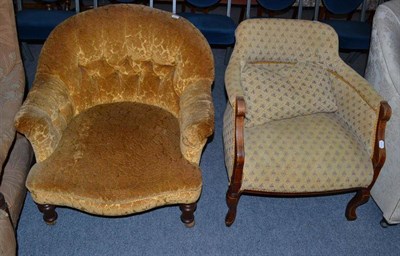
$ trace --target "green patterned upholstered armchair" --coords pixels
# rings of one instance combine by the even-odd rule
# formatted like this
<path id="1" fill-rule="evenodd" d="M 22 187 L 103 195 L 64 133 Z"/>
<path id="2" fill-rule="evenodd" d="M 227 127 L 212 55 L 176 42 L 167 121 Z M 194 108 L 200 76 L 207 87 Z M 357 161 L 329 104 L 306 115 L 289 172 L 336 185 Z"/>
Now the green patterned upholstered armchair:
<path id="1" fill-rule="evenodd" d="M 177 18 L 167 12 L 143 6 L 122 4 L 107 6 L 78 14 L 58 26 L 50 35 L 42 49 L 34 84 L 24 104 L 16 116 L 16 128 L 32 142 L 37 162 L 30 171 L 26 184 L 33 198 L 43 213 L 46 222 L 54 222 L 57 217 L 54 206 L 67 206 L 97 215 L 118 216 L 142 212 L 159 206 L 179 204 L 182 211 L 181 219 L 188 227 L 194 224 L 194 213 L 202 188 L 202 179 L 199 163 L 203 147 L 214 129 L 214 111 L 211 95 L 211 85 L 214 79 L 214 64 L 211 50 L 206 40 L 197 29 L 186 20 Z"/>
<path id="2" fill-rule="evenodd" d="M 385 160 L 384 134 L 386 122 L 390 117 L 391 111 L 390 107 L 376 92 L 369 83 L 343 62 L 338 55 L 338 37 L 331 27 L 318 22 L 299 20 L 267 19 L 252 19 L 241 23 L 236 32 L 237 41 L 225 75 L 225 83 L 229 100 L 224 115 L 224 126 L 223 130 L 226 166 L 230 182 L 227 194 L 228 211 L 225 222 L 229 226 L 234 222 L 239 199 L 242 193 L 254 193 L 289 196 L 346 192 L 358 192 L 347 206 L 346 217 L 350 220 L 356 219 L 356 208 L 369 199 L 371 189 Z"/>

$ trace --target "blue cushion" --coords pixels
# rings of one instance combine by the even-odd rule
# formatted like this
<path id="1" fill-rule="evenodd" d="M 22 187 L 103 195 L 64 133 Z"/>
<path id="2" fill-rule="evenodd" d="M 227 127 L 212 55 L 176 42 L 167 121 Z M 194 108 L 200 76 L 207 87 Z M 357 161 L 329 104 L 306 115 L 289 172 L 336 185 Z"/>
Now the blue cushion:
<path id="1" fill-rule="evenodd" d="M 363 3 L 363 0 L 323 0 L 323 4 L 329 12 L 333 13 L 334 14 L 348 14 L 354 11 L 359 6 Z"/>
<path id="2" fill-rule="evenodd" d="M 293 5 L 295 1 L 296 0 L 257 0 L 258 3 L 264 8 L 268 10 L 277 11 L 283 10 Z"/>
<path id="3" fill-rule="evenodd" d="M 341 49 L 356 50 L 368 50 L 370 42 L 371 34 L 371 27 L 368 23 L 364 22 L 357 21 L 335 20 L 324 20 L 323 22 L 333 27 L 338 35 L 339 37 L 339 46 Z"/>
<path id="4" fill-rule="evenodd" d="M 223 15 L 214 14 L 192 13 L 180 13 L 179 15 L 187 19 L 196 27 L 200 30 L 211 45 L 229 45 L 234 44 L 235 40 L 235 34 L 236 25 L 234 21 L 230 17 Z"/>
<path id="5" fill-rule="evenodd" d="M 41 40 L 46 40 L 51 31 L 59 24 L 71 16 L 75 15 L 75 11 L 43 10 L 31 10 L 24 10 L 17 12 L 16 19 L 19 40 L 23 41 L 36 40 L 43 41 Z"/>
<path id="6" fill-rule="evenodd" d="M 220 0 L 185 0 L 185 1 L 194 6 L 200 8 L 204 8 L 212 6 L 217 4 Z"/>
<path id="7" fill-rule="evenodd" d="M 139 0 L 114 0 L 118 3 L 135 3 Z"/>

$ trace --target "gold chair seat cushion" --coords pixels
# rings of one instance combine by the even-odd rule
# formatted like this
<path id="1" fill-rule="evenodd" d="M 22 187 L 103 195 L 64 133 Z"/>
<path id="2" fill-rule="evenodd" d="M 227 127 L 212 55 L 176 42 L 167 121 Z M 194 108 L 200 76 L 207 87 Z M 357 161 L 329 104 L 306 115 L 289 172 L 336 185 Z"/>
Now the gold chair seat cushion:
<path id="1" fill-rule="evenodd" d="M 353 188 L 368 187 L 373 177 L 373 167 L 368 153 L 354 137 L 355 137 L 338 118 L 334 113 L 319 113 L 316 114 L 269 122 L 265 124 L 245 129 L 245 160 L 242 189 L 270 192 L 293 193 L 333 191 L 337 190 Z"/>
<path id="2" fill-rule="evenodd" d="M 200 197 L 202 181 L 200 169 L 183 158 L 180 149 L 180 130 L 177 118 L 164 109 L 154 106 L 138 103 L 121 102 L 117 103 L 98 105 L 87 110 L 74 117 L 63 132 L 62 139 L 51 156 L 44 161 L 36 164 L 30 172 L 27 181 L 27 186 L 30 191 L 35 202 L 43 204 L 63 205 L 79 209 L 90 213 L 104 215 L 124 215 L 147 210 L 161 205 L 183 203 L 193 203 Z"/>
<path id="3" fill-rule="evenodd" d="M 337 110 L 336 101 L 331 89 L 331 74 L 324 68 L 317 64 L 306 62 L 289 63 L 263 62 L 258 63 L 249 63 L 243 64 L 241 80 L 246 104 L 246 117 L 247 121 L 246 126 L 250 127 L 256 125 L 262 124 L 272 120 L 277 120 L 316 113 L 325 112 L 333 112 Z"/>

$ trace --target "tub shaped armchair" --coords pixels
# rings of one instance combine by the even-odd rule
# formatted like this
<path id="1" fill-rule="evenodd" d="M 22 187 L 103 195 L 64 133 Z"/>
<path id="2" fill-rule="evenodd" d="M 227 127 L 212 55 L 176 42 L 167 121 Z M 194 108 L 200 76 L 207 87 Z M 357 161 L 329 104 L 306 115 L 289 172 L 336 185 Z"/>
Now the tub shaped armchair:
<path id="1" fill-rule="evenodd" d="M 214 125 L 214 115 L 211 94 L 211 85 L 214 79 L 214 68 L 212 52 L 206 40 L 197 29 L 184 19 L 173 16 L 169 13 L 143 6 L 131 5 L 111 5 L 75 15 L 60 25 L 51 33 L 42 50 L 33 87 L 16 118 L 16 128 L 31 141 L 37 160 L 27 179 L 27 187 L 47 222 L 53 222 L 57 217 L 54 206 L 67 206 L 93 214 L 113 216 L 127 215 L 165 205 L 179 204 L 182 211 L 181 220 L 189 226 L 193 224 L 195 207 L 201 193 L 202 181 L 199 165 L 200 157 L 208 136 L 212 134 Z"/>
<path id="2" fill-rule="evenodd" d="M 370 190 L 385 160 L 384 129 L 391 112 L 390 107 L 370 85 L 370 84 L 342 61 L 338 54 L 338 36 L 332 28 L 322 23 L 302 20 L 262 19 L 252 19 L 241 23 L 236 32 L 237 41 L 225 75 L 225 84 L 229 99 L 224 116 L 224 132 L 225 158 L 230 184 L 227 193 L 227 202 L 229 209 L 225 223 L 230 226 L 234 221 L 239 198 L 244 193 L 257 193 L 270 195 L 297 196 L 356 191 L 355 197 L 349 202 L 346 212 L 347 219 L 352 220 L 356 219 L 356 208 L 367 201 L 370 195 Z"/>

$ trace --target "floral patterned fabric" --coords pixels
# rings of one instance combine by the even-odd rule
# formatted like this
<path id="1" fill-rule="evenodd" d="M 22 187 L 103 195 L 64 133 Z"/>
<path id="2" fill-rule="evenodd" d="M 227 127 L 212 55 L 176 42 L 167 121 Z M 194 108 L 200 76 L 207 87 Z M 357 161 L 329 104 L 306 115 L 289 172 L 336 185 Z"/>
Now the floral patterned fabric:
<path id="1" fill-rule="evenodd" d="M 25 135 L 33 145 L 36 161 L 27 178 L 27 186 L 35 203 L 69 206 L 91 213 L 116 216 L 129 214 L 168 204 L 185 204 L 197 202 L 203 185 L 199 164 L 204 145 L 214 129 L 214 110 L 211 94 L 211 86 L 214 79 L 214 63 L 211 48 L 202 34 L 188 20 L 172 18 L 170 13 L 140 5 L 109 5 L 75 15 L 58 26 L 50 35 L 42 49 L 33 86 L 15 119 L 17 130 Z M 61 41 L 66 48 L 59 51 Z"/>
<path id="2" fill-rule="evenodd" d="M 259 190 L 271 192 L 314 192 L 344 189 L 351 187 L 367 187 L 372 180 L 373 174 L 372 164 L 365 149 L 354 138 L 335 114 L 320 113 L 311 115 L 270 122 L 263 125 L 245 129 L 245 162 L 242 189 L 251 190 Z"/>

